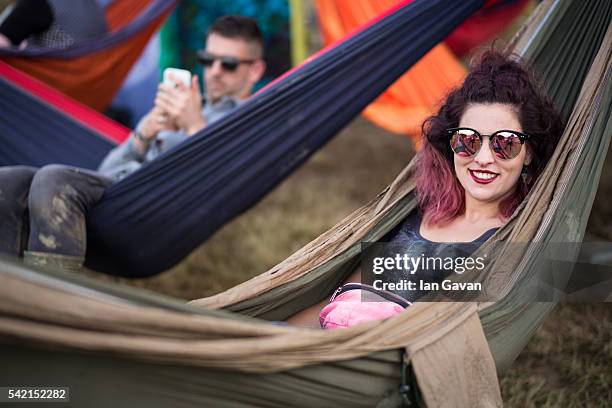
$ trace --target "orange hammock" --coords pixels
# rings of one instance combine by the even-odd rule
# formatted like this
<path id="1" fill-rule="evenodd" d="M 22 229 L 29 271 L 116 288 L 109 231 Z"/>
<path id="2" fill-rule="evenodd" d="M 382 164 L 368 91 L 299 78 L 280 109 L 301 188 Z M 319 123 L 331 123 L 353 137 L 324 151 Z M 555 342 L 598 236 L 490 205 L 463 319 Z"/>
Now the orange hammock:
<path id="1" fill-rule="evenodd" d="M 121 42 L 90 53 L 71 58 L 19 55 L 10 55 L 1 57 L 5 62 L 51 86 L 64 94 L 100 111 L 106 110 L 132 66 L 139 57 L 150 38 L 165 20 L 177 1 L 167 0 L 168 7 L 161 15 L 151 21 L 144 29 L 133 34 Z M 156 0 L 115 0 L 106 10 L 106 19 L 111 34 L 127 26 L 143 13 Z"/>
<path id="2" fill-rule="evenodd" d="M 465 69 L 449 49 L 442 43 L 434 48 L 363 111 L 363 115 L 372 122 L 393 133 L 409 135 L 417 144 L 421 134 L 421 126 L 425 118 L 433 113 L 440 102 L 451 89 L 462 82 L 466 74 Z M 316 7 L 323 36 L 327 45 L 340 40 L 397 2 L 397 0 L 373 0 L 365 1 L 343 0 L 315 0 Z"/>

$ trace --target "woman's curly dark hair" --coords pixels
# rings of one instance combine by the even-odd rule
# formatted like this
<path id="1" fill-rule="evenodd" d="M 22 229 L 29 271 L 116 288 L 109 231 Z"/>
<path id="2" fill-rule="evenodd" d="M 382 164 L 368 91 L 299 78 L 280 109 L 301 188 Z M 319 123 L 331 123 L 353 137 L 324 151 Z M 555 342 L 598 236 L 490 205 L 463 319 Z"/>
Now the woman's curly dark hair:
<path id="1" fill-rule="evenodd" d="M 517 111 L 523 132 L 531 136 L 526 143 L 532 155 L 531 163 L 522 170 L 527 176 L 521 177 L 513 195 L 500 203 L 500 215 L 507 219 L 526 196 L 536 179 L 542 172 L 553 152 L 563 131 L 563 120 L 549 97 L 545 94 L 531 69 L 515 55 L 490 50 L 483 53 L 476 61 L 462 85 L 451 92 L 437 114 L 428 118 L 423 125 L 423 145 L 418 154 L 415 176 L 419 207 L 428 223 L 436 224 L 448 222 L 465 211 L 465 193 L 454 172 L 453 155 L 449 142 L 448 128 L 457 127 L 466 108 L 473 103 L 499 103 L 513 105 Z"/>

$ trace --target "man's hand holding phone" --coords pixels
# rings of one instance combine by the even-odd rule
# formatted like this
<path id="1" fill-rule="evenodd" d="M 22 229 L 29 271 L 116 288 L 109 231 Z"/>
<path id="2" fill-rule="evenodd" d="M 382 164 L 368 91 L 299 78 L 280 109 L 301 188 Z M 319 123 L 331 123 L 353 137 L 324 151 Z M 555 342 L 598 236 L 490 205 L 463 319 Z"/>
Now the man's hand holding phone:
<path id="1" fill-rule="evenodd" d="M 164 80 L 159 86 L 157 95 L 155 101 L 155 106 L 167 115 L 167 120 L 175 127 L 186 131 L 190 136 L 205 127 L 206 123 L 202 115 L 202 106 L 201 95 L 197 76 L 192 77 L 188 71 L 172 69 L 167 69 L 164 73 Z"/>

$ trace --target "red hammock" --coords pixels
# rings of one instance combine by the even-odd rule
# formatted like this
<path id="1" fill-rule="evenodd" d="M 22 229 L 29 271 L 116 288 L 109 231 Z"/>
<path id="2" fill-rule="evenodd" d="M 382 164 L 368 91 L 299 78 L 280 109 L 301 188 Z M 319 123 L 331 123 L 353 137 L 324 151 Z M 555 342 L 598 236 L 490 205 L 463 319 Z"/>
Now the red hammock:
<path id="1" fill-rule="evenodd" d="M 167 10 L 161 15 L 150 22 L 145 29 L 138 32 L 119 44 L 73 58 L 13 56 L 1 57 L 5 62 L 34 77 L 63 93 L 101 112 L 107 108 L 132 66 L 138 58 L 152 35 L 160 26 L 171 12 L 177 0 L 167 0 Z M 147 9 L 156 0 L 115 0 L 106 10 L 106 18 L 111 34 L 127 26 Z"/>

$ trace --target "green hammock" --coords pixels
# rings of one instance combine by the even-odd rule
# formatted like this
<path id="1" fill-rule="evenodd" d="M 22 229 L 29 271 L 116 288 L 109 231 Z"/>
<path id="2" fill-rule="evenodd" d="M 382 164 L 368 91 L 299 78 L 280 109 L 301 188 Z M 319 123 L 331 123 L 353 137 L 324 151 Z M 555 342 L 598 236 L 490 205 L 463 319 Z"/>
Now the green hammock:
<path id="1" fill-rule="evenodd" d="M 416 207 L 410 165 L 374 200 L 268 272 L 216 296 L 186 304 L 131 288 L 124 288 L 57 271 L 36 271 L 6 262 L 0 263 L 0 358 L 0 385 L 70 386 L 72 406 L 102 407 L 163 406 L 265 407 L 364 406 L 398 406 L 414 392 L 430 407 L 452 402 L 459 406 L 502 406 L 496 374 L 509 366 L 555 303 L 525 303 L 520 287 L 538 276 L 544 261 L 536 246 L 528 246 L 520 253 L 511 242 L 581 242 L 612 132 L 612 2 L 544 1 L 513 43 L 516 51 L 532 60 L 548 82 L 550 94 L 570 119 L 552 160 L 517 213 L 479 251 L 495 251 L 495 261 L 477 278 L 504 294 L 504 300 L 493 303 L 416 303 L 406 312 L 382 322 L 372 322 L 343 330 L 322 331 L 277 326 L 258 319 L 282 319 L 327 297 L 359 262 L 360 242 L 378 240 Z M 575 261 L 576 253 L 563 253 L 566 261 Z"/>

